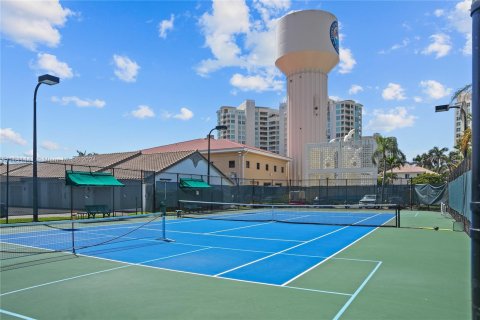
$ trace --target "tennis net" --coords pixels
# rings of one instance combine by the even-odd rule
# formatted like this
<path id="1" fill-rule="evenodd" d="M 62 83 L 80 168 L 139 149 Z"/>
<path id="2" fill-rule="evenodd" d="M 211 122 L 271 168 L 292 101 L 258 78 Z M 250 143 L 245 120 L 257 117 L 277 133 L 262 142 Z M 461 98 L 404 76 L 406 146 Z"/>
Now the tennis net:
<path id="1" fill-rule="evenodd" d="M 180 215 L 185 218 L 202 219 L 229 220 L 235 221 L 274 222 L 309 224 L 317 224 L 351 226 L 399 227 L 400 208 L 397 204 L 373 205 L 286 205 L 230 203 L 179 200 Z"/>
<path id="2" fill-rule="evenodd" d="M 146 214 L 96 219 L 67 220 L 61 221 L 7 224 L 0 225 L 0 263 L 2 268 L 6 266 L 22 262 L 21 258 L 43 254 L 63 252 L 76 253 L 88 248 L 114 243 L 149 238 L 165 240 L 165 215 L 161 213 Z"/>

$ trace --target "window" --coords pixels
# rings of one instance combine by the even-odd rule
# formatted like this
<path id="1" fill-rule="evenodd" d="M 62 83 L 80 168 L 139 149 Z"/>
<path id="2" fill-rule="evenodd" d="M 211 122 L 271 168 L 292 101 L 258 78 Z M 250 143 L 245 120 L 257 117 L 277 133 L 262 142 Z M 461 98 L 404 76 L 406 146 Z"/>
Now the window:
<path id="1" fill-rule="evenodd" d="M 268 171 L 269 171 L 269 166 L 267 163 L 265 166 L 265 170 Z"/>
<path id="2" fill-rule="evenodd" d="M 277 172 L 277 167 L 278 166 L 274 165 L 274 172 Z"/>
<path id="3" fill-rule="evenodd" d="M 236 161 L 233 160 L 229 161 L 229 168 L 235 168 L 235 162 Z"/>
<path id="4" fill-rule="evenodd" d="M 284 173 L 284 167 L 281 167 L 281 173 Z"/>
<path id="5" fill-rule="evenodd" d="M 258 164 L 256 166 L 258 171 L 260 168 L 260 163 L 256 163 Z"/>
<path id="6" fill-rule="evenodd" d="M 250 161 L 246 161 L 246 168 L 250 168 Z"/>

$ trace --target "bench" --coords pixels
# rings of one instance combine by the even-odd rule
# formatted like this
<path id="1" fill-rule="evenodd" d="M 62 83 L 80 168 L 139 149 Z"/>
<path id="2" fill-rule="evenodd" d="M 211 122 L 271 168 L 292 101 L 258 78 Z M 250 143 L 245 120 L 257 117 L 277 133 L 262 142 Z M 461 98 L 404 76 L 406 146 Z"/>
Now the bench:
<path id="1" fill-rule="evenodd" d="M 95 215 L 98 214 L 102 214 L 103 217 L 112 215 L 111 214 L 111 211 L 109 210 L 107 205 L 87 205 L 86 204 L 85 209 L 87 216 L 87 218 L 91 218 L 89 217 L 95 218 Z"/>

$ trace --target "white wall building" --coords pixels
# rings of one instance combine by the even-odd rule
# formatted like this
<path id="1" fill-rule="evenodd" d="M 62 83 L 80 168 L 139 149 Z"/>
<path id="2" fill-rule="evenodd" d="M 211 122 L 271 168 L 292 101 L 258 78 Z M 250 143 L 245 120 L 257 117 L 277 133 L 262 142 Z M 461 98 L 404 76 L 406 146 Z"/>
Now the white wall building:
<path id="1" fill-rule="evenodd" d="M 375 138 L 370 136 L 356 140 L 344 141 L 344 139 L 338 139 L 332 142 L 316 144 L 307 144 L 306 148 L 305 169 L 304 179 L 307 185 L 309 180 L 312 185 L 318 185 L 318 180 L 330 180 L 329 186 L 337 183 L 344 185 L 346 182 L 338 179 L 348 179 L 350 183 L 354 183 L 357 185 L 375 185 L 377 182 L 378 169 L 372 160 L 372 156 L 376 148 Z"/>
<path id="2" fill-rule="evenodd" d="M 245 100 L 239 107 L 227 106 L 222 106 L 217 112 L 217 125 L 226 125 L 229 129 L 218 132 L 218 138 L 233 141 L 283 155 L 285 154 L 285 131 L 286 119 L 285 104 L 281 104 L 279 109 L 275 109 L 267 107 L 256 106 L 254 100 Z"/>

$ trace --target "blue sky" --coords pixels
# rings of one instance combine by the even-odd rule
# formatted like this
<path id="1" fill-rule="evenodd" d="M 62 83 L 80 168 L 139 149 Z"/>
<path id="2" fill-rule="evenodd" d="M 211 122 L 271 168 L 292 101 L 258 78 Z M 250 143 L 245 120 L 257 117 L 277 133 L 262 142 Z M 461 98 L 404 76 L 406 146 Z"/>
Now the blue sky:
<path id="1" fill-rule="evenodd" d="M 216 125 L 216 110 L 223 105 L 237 106 L 246 99 L 255 99 L 257 105 L 276 108 L 286 97 L 285 77 L 274 67 L 276 19 L 293 10 L 324 9 L 336 15 L 340 24 L 341 63 L 329 73 L 329 96 L 356 100 L 364 105 L 364 136 L 377 132 L 387 136 L 395 136 L 409 160 L 435 146 L 453 148 L 453 113 L 434 113 L 434 105 L 448 103 L 454 91 L 471 82 L 471 20 L 469 16 L 470 1 L 283 1 L 275 0 L 246 2 L 242 1 L 15 1 L 1 0 L 1 125 L 1 156 L 32 156 L 33 92 L 38 76 L 45 73 L 59 75 L 61 83 L 55 86 L 41 85 L 37 98 L 38 156 L 44 158 L 75 157 L 77 150 L 101 153 L 129 151 L 203 137 Z"/>

